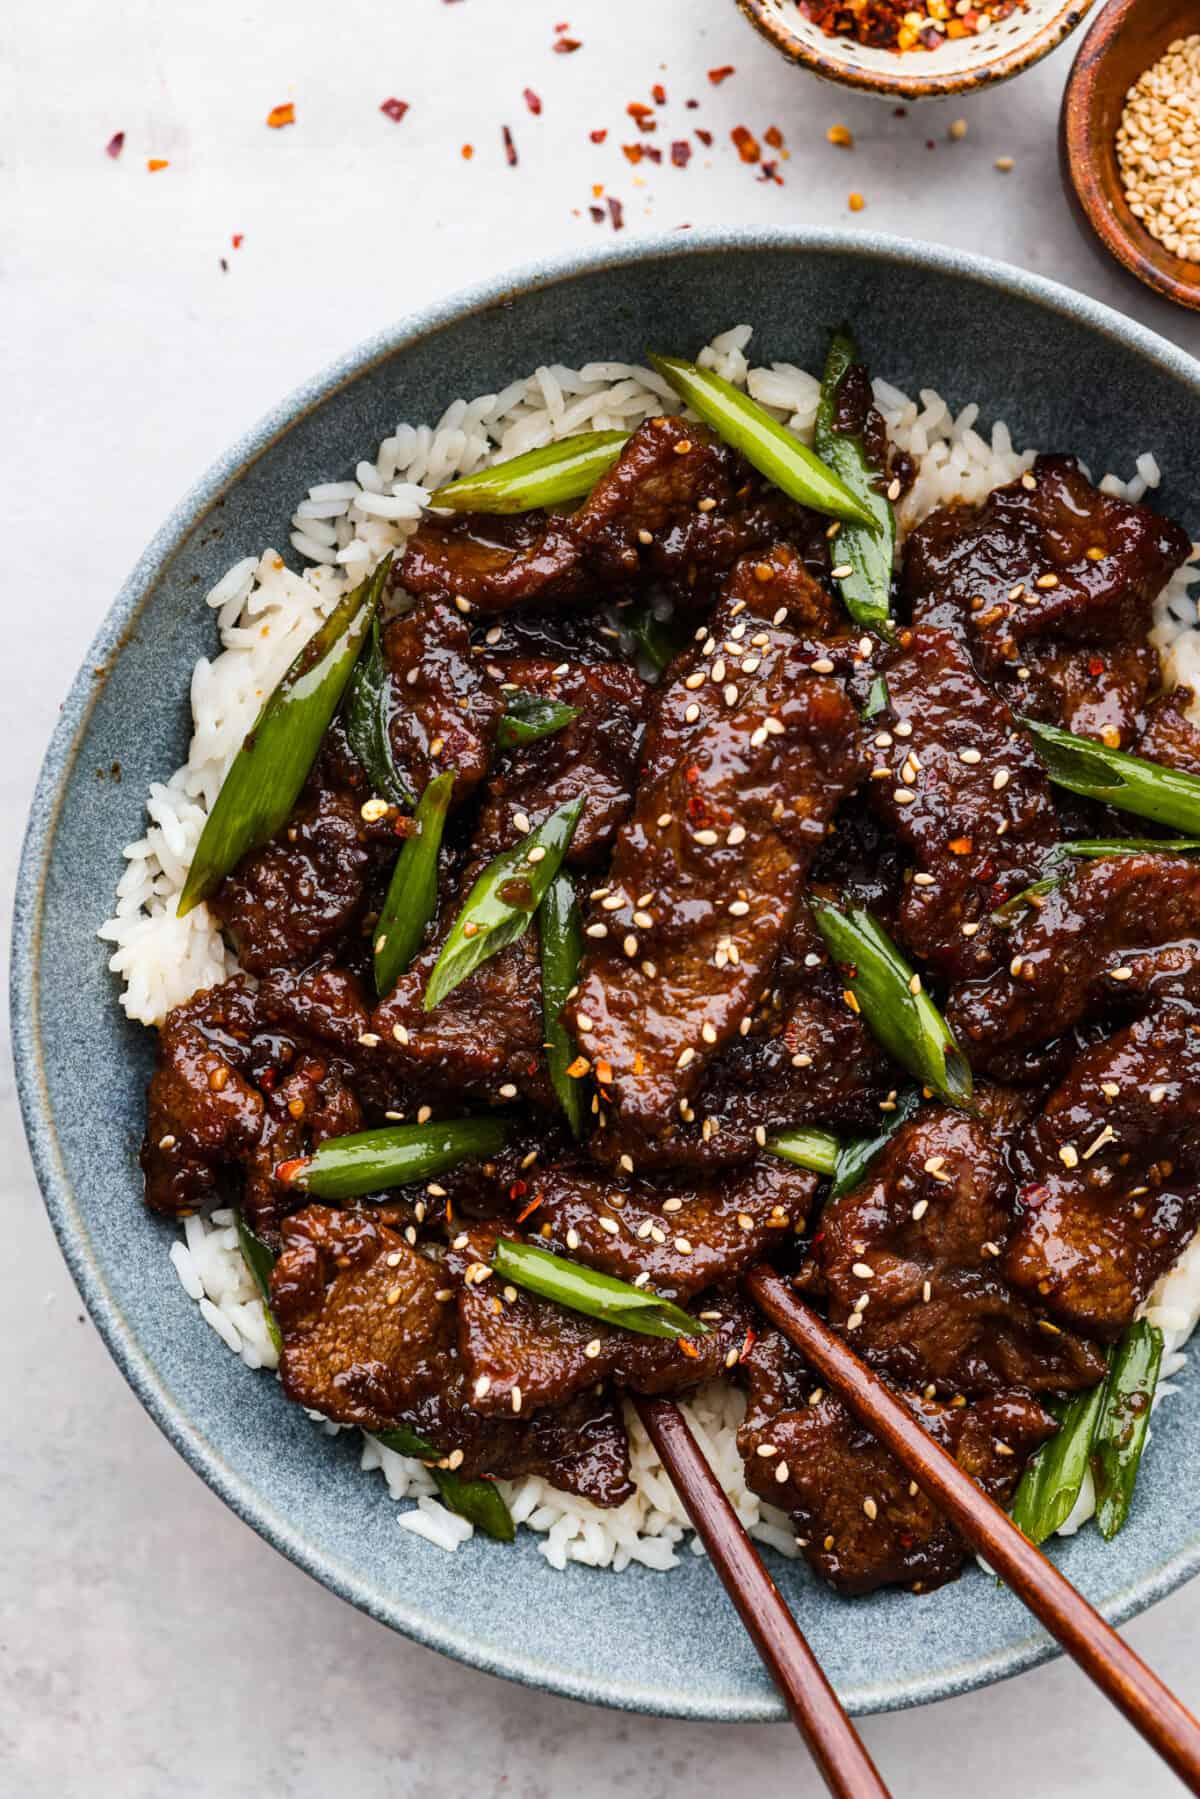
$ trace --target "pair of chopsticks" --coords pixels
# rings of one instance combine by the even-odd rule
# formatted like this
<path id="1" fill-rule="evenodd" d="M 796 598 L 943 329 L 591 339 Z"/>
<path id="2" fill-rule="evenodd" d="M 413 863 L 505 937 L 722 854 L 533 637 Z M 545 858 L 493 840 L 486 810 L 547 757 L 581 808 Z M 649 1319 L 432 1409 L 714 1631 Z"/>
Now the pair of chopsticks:
<path id="1" fill-rule="evenodd" d="M 1200 1794 L 1200 1724 L 1067 1579 L 970 1478 L 854 1351 L 768 1267 L 752 1270 L 743 1283 L 751 1297 L 856 1416 L 901 1463 L 975 1551 L 1004 1580 L 1194 1794 Z M 634 1403 L 716 1569 L 832 1793 L 846 1799 L 869 1799 L 889 1792 L 812 1651 L 705 1460 L 678 1408 L 670 1400 L 639 1398 Z"/>

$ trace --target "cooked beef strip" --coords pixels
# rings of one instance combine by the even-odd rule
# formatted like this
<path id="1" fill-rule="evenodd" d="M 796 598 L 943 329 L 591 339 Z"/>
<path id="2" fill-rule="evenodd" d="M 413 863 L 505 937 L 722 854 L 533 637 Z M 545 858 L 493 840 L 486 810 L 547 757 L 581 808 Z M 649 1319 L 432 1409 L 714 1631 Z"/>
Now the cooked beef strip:
<path id="1" fill-rule="evenodd" d="M 618 1386 L 646 1393 L 675 1394 L 703 1383 L 735 1365 L 750 1327 L 748 1306 L 735 1295 L 707 1295 L 688 1307 L 711 1324 L 707 1334 L 676 1340 L 647 1336 L 608 1325 L 515 1288 L 506 1289 L 495 1275 L 479 1277 L 494 1255 L 495 1235 L 477 1229 L 460 1233 L 452 1242 L 446 1266 L 459 1280 L 459 1353 L 472 1406 L 483 1415 L 519 1412 L 539 1406 L 559 1404 L 608 1377 Z"/>
<path id="2" fill-rule="evenodd" d="M 1191 550 L 1183 527 L 1147 508 L 1103 494 L 1087 480 L 1073 456 L 1039 456 L 1031 473 L 993 491 L 979 508 L 948 507 L 933 513 L 910 536 L 905 547 L 904 586 L 917 622 L 964 630 L 985 677 L 1019 664 L 1021 647 L 1031 639 L 1082 643 L 1088 646 L 1136 642 L 1146 636 L 1154 599 Z"/>
<path id="3" fill-rule="evenodd" d="M 913 857 L 916 876 L 904 891 L 896 929 L 903 944 L 944 976 L 960 978 L 990 968 L 1003 951 L 1004 935 L 989 920 L 993 909 L 1036 878 L 1047 850 L 1058 840 L 1058 824 L 1047 777 L 1026 735 L 1018 730 L 1009 708 L 982 684 L 961 642 L 949 630 L 920 626 L 902 634 L 900 648 L 887 669 L 889 708 L 877 717 L 870 794 L 880 816 Z"/>
<path id="4" fill-rule="evenodd" d="M 765 1500 L 790 1511 L 808 1562 L 843 1595 L 860 1595 L 889 1584 L 905 1584 L 914 1592 L 929 1591 L 957 1577 L 970 1552 L 943 1516 L 918 1488 L 906 1471 L 833 1396 L 823 1392 L 801 1409 L 781 1411 L 763 1430 L 738 1433 L 750 1486 Z M 902 1391 L 899 1396 L 935 1440 L 951 1451 L 959 1465 L 991 1497 L 1004 1505 L 1012 1497 L 1029 1455 L 1058 1428 L 1053 1417 L 1028 1395 L 1005 1392 L 958 1408 Z"/>
<path id="5" fill-rule="evenodd" d="M 585 1168 L 553 1167 L 538 1170 L 528 1185 L 536 1200 L 525 1227 L 536 1243 L 629 1282 L 647 1274 L 653 1292 L 682 1301 L 731 1279 L 805 1227 L 818 1187 L 817 1176 L 772 1157 L 765 1158 L 732 1171 L 719 1181 L 607 1179 Z"/>
<path id="6" fill-rule="evenodd" d="M 1139 756 L 1191 775 L 1200 776 L 1200 729 L 1192 720 L 1191 714 L 1196 702 L 1196 695 L 1190 687 L 1181 685 L 1157 697 L 1148 707 L 1142 732 L 1133 747 L 1135 753 Z"/>
<path id="7" fill-rule="evenodd" d="M 442 770 L 455 770 L 454 803 L 458 804 L 478 785 L 488 771 L 497 727 L 505 705 L 486 658 L 472 647 L 467 620 L 453 605 L 428 597 L 389 622 L 383 633 L 383 654 L 391 675 L 393 702 L 389 724 L 392 752 L 398 771 L 415 796 Z"/>
<path id="8" fill-rule="evenodd" d="M 433 939 L 425 945 L 372 1015 L 371 1031 L 380 1038 L 380 1048 L 404 1080 L 444 1092 L 476 1097 L 500 1104 L 515 1098 L 518 1091 L 539 1106 L 556 1106 L 546 1069 L 538 935 L 535 921 L 522 938 L 491 956 L 431 1011 L 424 1010 L 424 992 L 449 930 L 482 865 L 473 863 L 454 902 L 444 907 Z"/>
<path id="9" fill-rule="evenodd" d="M 1200 863 L 1155 852 L 1082 862 L 1009 930 L 1006 947 L 1011 959 L 989 976 L 960 984 L 951 995 L 946 1021 L 976 1069 L 1001 1068 L 1014 1051 L 1028 1050 L 1064 1033 L 1083 1018 L 1127 1012 L 1146 990 L 1176 983 L 1200 955 Z"/>
<path id="10" fill-rule="evenodd" d="M 271 1277 L 272 1305 L 284 1339 L 280 1376 L 288 1396 L 338 1422 L 381 1431 L 403 1423 L 418 1431 L 464 1475 L 537 1473 L 604 1506 L 619 1504 L 632 1493 L 624 1429 L 609 1399 L 590 1391 L 559 1412 L 503 1420 L 482 1418 L 470 1408 L 454 1346 L 456 1327 L 453 1286 L 439 1266 L 410 1247 L 394 1227 L 401 1219 L 386 1208 L 360 1212 L 310 1205 L 284 1222 L 282 1249 Z"/>
<path id="11" fill-rule="evenodd" d="M 713 617 L 710 637 L 679 659 L 654 697 L 633 816 L 619 834 L 605 894 L 591 907 L 577 999 L 565 1014 L 598 1075 L 605 1110 L 616 1117 L 615 1136 L 632 1153 L 673 1126 L 714 1057 L 752 1016 L 794 916 L 804 872 L 840 798 L 860 781 L 865 763 L 856 711 L 837 682 L 813 671 L 811 655 L 785 626 L 749 627 L 734 603 L 724 602 Z M 747 654 L 735 663 L 729 645 Z"/>
<path id="12" fill-rule="evenodd" d="M 1013 674 L 995 679 L 997 688 L 1015 711 L 1114 747 L 1131 748 L 1139 729 L 1148 695 L 1160 684 L 1160 665 L 1157 651 L 1146 642 L 1085 647 L 1050 640 L 1045 643 L 1030 642 L 1022 646 L 1020 666 Z"/>
<path id="13" fill-rule="evenodd" d="M 1000 1276 L 1000 1258 L 1013 1227 L 1014 1186 L 1003 1159 L 1001 1144 L 984 1123 L 944 1107 L 933 1105 L 899 1128 L 858 1188 L 823 1207 L 810 1264 L 828 1304 L 829 1321 L 840 1329 L 853 1329 L 855 1350 L 901 1385 L 913 1388 L 935 1387 L 941 1397 L 990 1394 L 1018 1386 L 1035 1393 L 1068 1391 L 1097 1384 L 1106 1371 L 1102 1356 L 1084 1340 L 1046 1325 Z"/>
<path id="14" fill-rule="evenodd" d="M 304 966 L 326 947 L 336 945 L 358 921 L 372 860 L 366 828 L 361 817 L 361 796 L 349 790 L 310 785 L 288 824 L 269 844 L 248 856 L 220 884 L 207 903 L 235 944 L 241 965 L 253 974 L 278 968 Z"/>
<path id="15" fill-rule="evenodd" d="M 683 599 L 718 576 L 744 552 L 783 537 L 800 544 L 816 571 L 828 566 L 823 520 L 765 489 L 742 459 L 719 443 L 705 427 L 673 416 L 652 418 L 637 429 L 613 467 L 572 515 L 538 514 L 503 520 L 467 515 L 449 519 L 427 518 L 409 540 L 395 572 L 396 583 L 411 593 L 461 599 L 488 614 L 517 606 L 614 599 L 655 579 L 666 582 Z"/>
<path id="16" fill-rule="evenodd" d="M 277 1163 L 308 1151 L 326 1138 L 361 1129 L 364 1115 L 353 1087 L 354 1069 L 348 1058 L 317 1038 L 312 1023 L 303 1035 L 272 1021 L 247 977 L 240 975 L 220 986 L 203 991 L 170 1013 L 159 1034 L 157 1062 L 148 1093 L 147 1132 L 141 1155 L 148 1204 L 155 1210 L 178 1216 L 227 1197 L 230 1178 L 239 1164 L 244 1169 L 243 1208 L 254 1230 L 270 1238 L 296 1199 L 273 1175 Z"/>
<path id="17" fill-rule="evenodd" d="M 1200 1014 L 1192 998 L 1169 994 L 1154 998 L 1144 1016 L 1081 1054 L 1033 1124 L 1014 1139 L 1010 1153 L 1021 1177 L 1022 1220 L 1008 1247 L 1004 1262 L 1005 1277 L 1063 1323 L 1105 1341 L 1117 1337 L 1160 1274 L 1173 1261 L 1200 1224 Z M 1200 987 L 1192 969 L 1192 993 Z"/>
<path id="18" fill-rule="evenodd" d="M 585 866 L 602 858 L 633 805 L 635 769 L 647 689 L 634 669 L 616 662 L 583 664 L 516 658 L 491 664 L 502 677 L 502 693 L 515 689 L 574 707 L 580 715 L 564 728 L 538 741 L 501 753 L 491 777 L 473 845 L 476 854 L 488 858 L 518 840 L 520 818 L 537 820 L 582 794 L 586 801 L 567 856 L 572 865 Z"/>

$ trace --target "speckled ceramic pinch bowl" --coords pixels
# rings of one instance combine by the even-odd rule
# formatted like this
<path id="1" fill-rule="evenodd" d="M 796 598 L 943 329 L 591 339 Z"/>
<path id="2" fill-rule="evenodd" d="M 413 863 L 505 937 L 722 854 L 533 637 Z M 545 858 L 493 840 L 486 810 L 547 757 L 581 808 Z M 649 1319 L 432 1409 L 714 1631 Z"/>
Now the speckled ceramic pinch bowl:
<path id="1" fill-rule="evenodd" d="M 687 1553 L 674 1572 L 551 1570 L 526 1532 L 509 1548 L 478 1538 L 450 1556 L 400 1529 L 380 1477 L 360 1474 L 356 1438 L 322 1436 L 267 1376 L 250 1374 L 204 1323 L 166 1260 L 174 1229 L 143 1210 L 136 1159 L 152 1039 L 124 1019 L 95 929 L 107 914 L 124 842 L 141 835 L 146 784 L 169 773 L 185 755 L 189 667 L 215 643 L 204 592 L 236 557 L 288 541 L 288 519 L 312 482 L 342 478 L 402 419 L 434 419 L 455 395 L 491 391 L 540 362 L 637 357 L 649 342 L 690 353 L 715 332 L 743 319 L 755 322 L 754 358 L 818 366 L 828 326 L 851 319 L 874 368 L 910 391 L 934 386 L 955 405 L 981 400 L 984 418 L 1005 416 L 1018 442 L 1075 450 L 1098 472 L 1153 447 L 1165 472 L 1161 503 L 1200 534 L 1200 506 L 1190 478 L 1200 411 L 1200 365 L 1114 313 L 1035 277 L 960 254 L 859 235 L 702 236 L 693 233 L 518 273 L 395 325 L 291 398 L 215 466 L 165 524 L 116 600 L 67 698 L 37 786 L 21 867 L 14 933 L 13 1004 L 17 1071 L 29 1140 L 51 1218 L 86 1304 L 125 1376 L 168 1438 L 241 1518 L 323 1584 L 393 1628 L 476 1666 L 574 1697 L 636 1710 L 714 1720 L 775 1719 L 783 1710 L 708 1563 Z M 853 1712 L 899 1708 L 967 1689 L 1030 1666 L 1052 1653 L 1049 1640 L 1016 1601 L 979 1572 L 921 1599 L 889 1591 L 847 1604 L 797 1564 L 776 1562 L 778 1578 L 840 1694 Z M 1108 1547 L 1092 1529 L 1054 1547 L 1062 1568 L 1111 1619 L 1126 1619 L 1200 1568 L 1200 1484 L 1187 1476 L 1200 1449 L 1200 1377 L 1189 1371 L 1158 1417 L 1128 1528 Z M 96 779 L 119 760 L 122 781 Z"/>

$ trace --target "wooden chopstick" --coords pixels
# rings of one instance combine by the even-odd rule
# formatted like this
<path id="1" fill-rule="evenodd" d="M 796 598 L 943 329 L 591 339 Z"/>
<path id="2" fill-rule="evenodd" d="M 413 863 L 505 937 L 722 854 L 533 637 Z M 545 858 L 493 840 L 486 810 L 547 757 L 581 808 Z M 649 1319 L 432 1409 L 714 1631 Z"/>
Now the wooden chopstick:
<path id="1" fill-rule="evenodd" d="M 907 1470 L 978 1554 L 996 1571 L 1194 1793 L 1200 1793 L 1200 1723 L 1076 1589 L 924 1429 L 884 1383 L 827 1324 L 799 1300 L 784 1281 L 769 1268 L 759 1267 L 749 1272 L 744 1283 L 754 1301 L 803 1354 L 822 1379 Z"/>
<path id="2" fill-rule="evenodd" d="M 640 1417 L 742 1621 L 779 1690 L 831 1793 L 842 1799 L 888 1799 L 889 1792 L 808 1643 L 702 1453 L 680 1409 L 670 1400 L 631 1394 Z"/>

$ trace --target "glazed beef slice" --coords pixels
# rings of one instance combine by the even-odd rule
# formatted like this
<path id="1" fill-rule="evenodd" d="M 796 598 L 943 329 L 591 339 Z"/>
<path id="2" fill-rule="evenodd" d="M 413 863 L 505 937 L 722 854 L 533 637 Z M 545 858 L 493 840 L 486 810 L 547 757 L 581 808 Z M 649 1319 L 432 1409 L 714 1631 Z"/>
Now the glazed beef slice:
<path id="1" fill-rule="evenodd" d="M 390 672 L 392 699 L 389 726 L 392 752 L 397 770 L 414 796 L 419 796 L 430 780 L 446 769 L 455 771 L 454 804 L 459 803 L 479 785 L 490 765 L 496 731 L 505 704 L 484 657 L 472 648 L 467 620 L 455 606 L 427 597 L 389 623 L 383 633 L 384 658 Z"/>
<path id="2" fill-rule="evenodd" d="M 595 1070 L 618 1143 L 629 1153 L 670 1129 L 715 1056 L 751 1018 L 795 915 L 804 874 L 840 799 L 857 785 L 865 768 L 857 713 L 839 683 L 814 670 L 811 651 L 784 626 L 747 625 L 732 603 L 717 610 L 709 639 L 678 660 L 655 697 L 633 815 L 618 837 L 607 886 L 590 911 L 577 1000 L 565 1015 Z M 726 645 L 746 649 L 735 663 Z"/>

